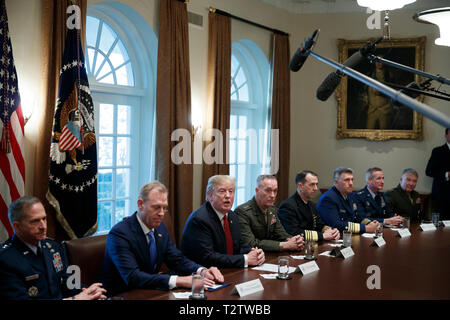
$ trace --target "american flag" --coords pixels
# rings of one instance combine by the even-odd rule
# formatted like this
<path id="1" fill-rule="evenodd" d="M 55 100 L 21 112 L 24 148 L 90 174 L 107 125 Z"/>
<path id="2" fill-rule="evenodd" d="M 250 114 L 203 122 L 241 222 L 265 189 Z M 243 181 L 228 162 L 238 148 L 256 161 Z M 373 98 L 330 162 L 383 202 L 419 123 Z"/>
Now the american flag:
<path id="1" fill-rule="evenodd" d="M 1 55 L 0 64 L 0 130 L 1 137 L 0 146 L 0 243 L 12 235 L 13 231 L 8 219 L 8 207 L 11 202 L 24 195 L 25 183 L 24 142 L 24 119 L 22 114 L 16 69 L 14 65 L 11 42 L 8 29 L 8 22 L 5 3 L 5 0 L 0 0 L 0 57 Z"/>

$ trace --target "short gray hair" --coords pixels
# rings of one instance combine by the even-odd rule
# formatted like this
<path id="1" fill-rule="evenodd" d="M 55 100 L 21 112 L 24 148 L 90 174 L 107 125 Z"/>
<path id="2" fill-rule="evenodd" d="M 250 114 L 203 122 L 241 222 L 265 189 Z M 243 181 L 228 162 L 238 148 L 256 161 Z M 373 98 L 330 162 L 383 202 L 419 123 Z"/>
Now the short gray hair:
<path id="1" fill-rule="evenodd" d="M 382 171 L 382 169 L 378 167 L 372 167 L 367 170 L 365 174 L 366 182 L 368 182 L 368 180 L 373 178 L 373 173 L 376 172 Z"/>
<path id="2" fill-rule="evenodd" d="M 417 177 L 417 178 L 419 177 L 418 172 L 414 169 L 410 168 L 406 168 L 408 169 L 404 169 L 402 173 L 402 177 L 403 176 L 407 173 L 411 174 Z"/>
<path id="3" fill-rule="evenodd" d="M 20 221 L 24 218 L 26 209 L 37 203 L 41 203 L 41 200 L 39 198 L 32 196 L 24 196 L 20 198 L 19 198 L 11 203 L 9 206 L 8 211 L 8 217 L 11 224 L 12 226 L 14 221 Z"/>
<path id="4" fill-rule="evenodd" d="M 337 167 L 333 172 L 333 181 L 340 178 L 340 176 L 344 173 L 348 173 L 353 174 L 353 169 L 344 167 Z"/>
<path id="5" fill-rule="evenodd" d="M 276 177 L 274 175 L 266 174 L 262 174 L 258 176 L 256 182 L 257 182 L 257 186 L 260 186 L 265 179 L 272 179 L 276 180 Z"/>
<path id="6" fill-rule="evenodd" d="M 151 190 L 155 189 L 161 192 L 162 193 L 168 194 L 168 191 L 165 185 L 160 182 L 156 180 L 146 184 L 141 188 L 139 193 L 138 198 L 144 200 L 145 202 L 148 198 L 148 195 Z"/>
<path id="7" fill-rule="evenodd" d="M 215 176 L 211 176 L 208 180 L 206 191 L 206 200 L 210 200 L 209 199 L 208 195 L 213 193 L 216 187 L 221 184 L 228 183 L 235 185 L 235 179 L 232 177 L 228 175 L 213 175 Z"/>

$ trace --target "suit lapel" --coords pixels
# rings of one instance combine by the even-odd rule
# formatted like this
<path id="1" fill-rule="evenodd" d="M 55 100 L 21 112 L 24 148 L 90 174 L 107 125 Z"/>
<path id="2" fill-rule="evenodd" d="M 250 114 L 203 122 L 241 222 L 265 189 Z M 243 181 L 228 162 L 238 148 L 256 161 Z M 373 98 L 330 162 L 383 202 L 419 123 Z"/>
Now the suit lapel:
<path id="1" fill-rule="evenodd" d="M 128 218 L 132 220 L 130 220 L 130 227 L 132 231 L 131 236 L 135 238 L 136 239 L 130 243 L 135 243 L 137 247 L 137 249 L 141 256 L 146 269 L 149 270 L 150 268 L 150 255 L 147 237 L 144 233 L 138 221 L 135 213 L 132 217 Z"/>
<path id="2" fill-rule="evenodd" d="M 226 244 L 225 233 L 222 225 L 221 222 L 209 201 L 208 200 L 205 204 L 206 208 L 207 209 L 209 214 L 208 216 L 210 220 L 210 225 L 213 226 L 215 234 L 219 235 L 222 239 L 220 242 L 221 250 L 220 252 L 226 253 Z M 229 216 L 230 230 L 231 234 L 232 232 L 232 239 L 233 237 L 233 231 L 231 220 Z"/>
<path id="3" fill-rule="evenodd" d="M 300 216 L 301 216 L 299 220 L 301 221 L 305 221 L 305 219 L 308 223 L 308 225 L 311 225 L 312 219 L 311 221 L 312 216 L 306 215 L 305 214 L 305 209 L 308 210 L 309 210 L 308 204 L 304 204 L 303 200 L 300 197 L 296 191 L 294 198 L 296 203 L 296 205 L 298 210 L 297 211 Z"/>

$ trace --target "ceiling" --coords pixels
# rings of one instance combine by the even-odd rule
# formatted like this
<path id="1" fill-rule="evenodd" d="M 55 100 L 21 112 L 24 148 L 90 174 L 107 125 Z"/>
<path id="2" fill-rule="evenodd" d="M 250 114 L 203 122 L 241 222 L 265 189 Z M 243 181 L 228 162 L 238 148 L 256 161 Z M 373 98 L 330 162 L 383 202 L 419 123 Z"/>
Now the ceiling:
<path id="1" fill-rule="evenodd" d="M 358 5 L 356 0 L 257 0 L 266 3 L 296 14 L 321 13 L 332 13 L 355 12 L 365 11 L 366 9 Z M 427 9 L 450 6 L 450 0 L 417 0 L 416 2 L 406 6 L 403 8 L 421 11 Z"/>

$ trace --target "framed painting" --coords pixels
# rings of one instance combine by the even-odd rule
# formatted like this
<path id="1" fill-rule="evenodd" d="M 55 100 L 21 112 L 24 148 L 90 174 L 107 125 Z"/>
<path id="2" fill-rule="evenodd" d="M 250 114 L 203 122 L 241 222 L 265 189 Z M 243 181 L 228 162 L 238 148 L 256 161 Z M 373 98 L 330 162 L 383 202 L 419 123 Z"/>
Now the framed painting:
<path id="1" fill-rule="evenodd" d="M 368 86 L 350 76 L 344 76 L 341 81 L 336 93 L 338 104 L 338 120 L 336 137 L 340 139 L 345 138 L 364 138 L 370 140 L 408 139 L 417 140 L 422 140 L 423 136 L 422 124 L 423 120 L 422 115 L 408 107 L 397 103 L 377 90 Z M 376 45 L 375 55 L 419 70 L 424 70 L 425 46 L 426 37 L 384 40 Z M 421 83 L 424 79 L 415 74 L 382 64 L 378 62 L 371 63 L 366 60 L 357 65 L 354 69 L 383 83 L 405 86 L 412 82 Z M 358 40 L 350 40 L 338 39 L 339 62 L 343 63 L 349 57 L 364 46 L 368 42 L 376 39 Z M 420 96 L 416 99 L 422 101 L 424 97 Z"/>

